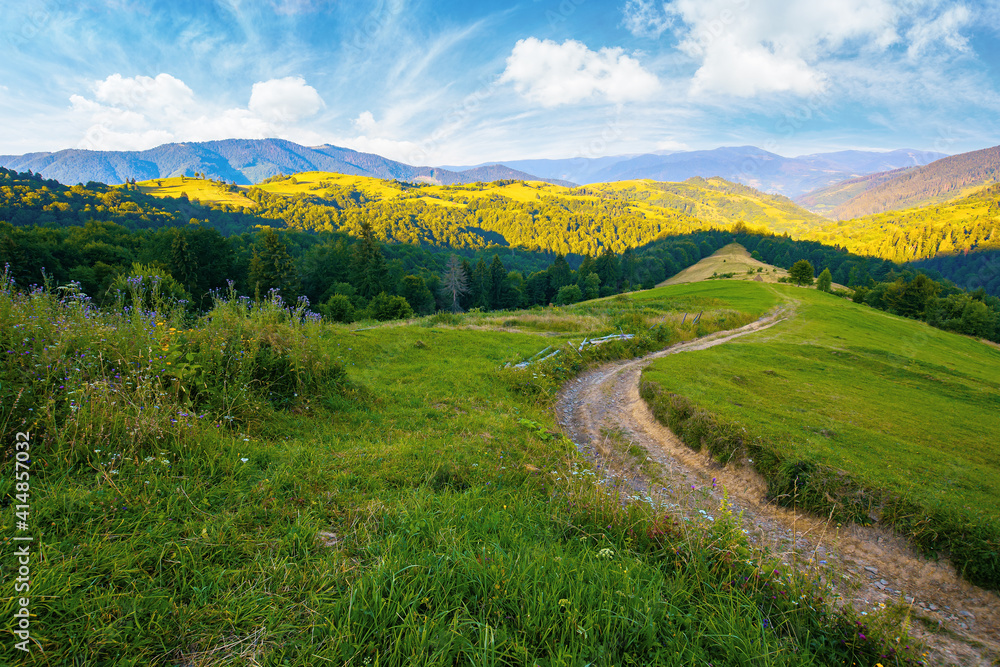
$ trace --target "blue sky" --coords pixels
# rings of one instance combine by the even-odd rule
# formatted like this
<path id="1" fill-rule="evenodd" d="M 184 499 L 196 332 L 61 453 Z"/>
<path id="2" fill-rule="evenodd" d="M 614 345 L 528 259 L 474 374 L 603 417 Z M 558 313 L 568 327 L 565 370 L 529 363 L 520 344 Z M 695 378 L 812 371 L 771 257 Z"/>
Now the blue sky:
<path id="1" fill-rule="evenodd" d="M 29 0 L 0 6 L 0 154 L 71 148 L 139 150 L 172 141 L 282 137 L 308 145 L 328 143 L 381 154 L 413 164 L 471 164 L 500 159 L 589 156 L 751 144 L 788 156 L 833 150 L 910 148 L 955 153 L 1000 144 L 1000 7 L 994 0 L 669 0 L 525 0 L 520 3 L 302 0 L 224 1 L 81 0 L 73 3 Z"/>

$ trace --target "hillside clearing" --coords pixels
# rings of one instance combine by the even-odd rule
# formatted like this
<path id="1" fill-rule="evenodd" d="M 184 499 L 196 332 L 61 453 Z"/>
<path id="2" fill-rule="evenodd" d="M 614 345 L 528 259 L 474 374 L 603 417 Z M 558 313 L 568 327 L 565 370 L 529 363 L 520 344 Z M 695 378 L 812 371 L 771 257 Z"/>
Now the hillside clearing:
<path id="1" fill-rule="evenodd" d="M 745 427 L 748 435 L 736 455 L 756 457 L 754 465 L 769 481 L 772 496 L 791 492 L 780 487 L 797 479 L 796 502 L 819 512 L 857 521 L 879 521 L 899 528 L 925 549 L 950 552 L 959 570 L 971 579 L 996 588 L 998 571 L 991 553 L 998 538 L 1000 515 L 994 500 L 1000 496 L 1000 456 L 996 451 L 994 434 L 1000 431 L 1000 386 L 997 382 L 1000 356 L 995 348 L 918 323 L 878 312 L 814 290 L 733 282 L 724 289 L 733 294 L 774 289 L 794 306 L 797 315 L 764 333 L 694 355 L 677 355 L 656 361 L 642 376 L 668 394 L 678 394 L 719 423 Z M 673 289 L 725 299 L 716 285 L 704 283 Z M 715 427 L 706 427 L 705 435 L 682 434 L 685 441 L 695 445 Z"/>

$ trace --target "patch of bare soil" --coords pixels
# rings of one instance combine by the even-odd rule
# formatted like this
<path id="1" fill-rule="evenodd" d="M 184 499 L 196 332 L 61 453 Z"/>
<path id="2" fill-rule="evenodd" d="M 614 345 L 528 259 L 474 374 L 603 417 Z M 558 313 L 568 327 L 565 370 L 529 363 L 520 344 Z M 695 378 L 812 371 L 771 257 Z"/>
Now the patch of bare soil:
<path id="1" fill-rule="evenodd" d="M 928 560 L 919 555 L 905 539 L 884 527 L 839 526 L 816 516 L 780 507 L 765 498 L 766 482 L 748 466 L 721 465 L 687 447 L 670 430 L 658 422 L 639 395 L 640 372 L 650 361 L 666 355 L 705 349 L 769 327 L 784 319 L 780 313 L 735 330 L 681 343 L 639 359 L 612 363 L 591 371 L 568 383 L 562 390 L 555 409 L 559 421 L 573 441 L 597 460 L 616 463 L 620 475 L 645 494 L 670 488 L 675 494 L 694 486 L 703 491 L 701 508 L 690 504 L 690 493 L 685 503 L 691 510 L 718 508 L 725 488 L 734 514 L 740 514 L 752 542 L 780 556 L 788 564 L 816 574 L 836 588 L 841 603 L 853 606 L 859 613 L 876 614 L 883 604 L 898 603 L 908 606 L 911 618 L 910 633 L 928 646 L 927 664 L 973 666 L 1000 665 L 1000 596 L 963 581 L 949 563 Z M 626 449 L 639 444 L 648 454 L 645 462 L 621 454 L 609 434 L 623 441 Z"/>

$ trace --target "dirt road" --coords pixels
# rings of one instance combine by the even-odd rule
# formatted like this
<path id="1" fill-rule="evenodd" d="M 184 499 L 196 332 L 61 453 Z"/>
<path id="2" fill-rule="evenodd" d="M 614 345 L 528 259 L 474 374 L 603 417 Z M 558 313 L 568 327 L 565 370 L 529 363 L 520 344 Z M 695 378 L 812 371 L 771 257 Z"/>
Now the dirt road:
<path id="1" fill-rule="evenodd" d="M 908 606 L 912 619 L 911 633 L 929 645 L 928 665 L 1000 665 L 1000 596 L 961 581 L 950 564 L 925 560 L 903 539 L 886 528 L 853 526 L 837 527 L 821 519 L 776 506 L 765 498 L 766 482 L 747 466 L 721 466 L 684 445 L 669 429 L 657 422 L 639 395 L 640 372 L 652 361 L 669 354 L 697 352 L 773 326 L 794 314 L 784 310 L 741 328 L 682 343 L 639 359 L 612 363 L 586 373 L 564 386 L 555 408 L 558 420 L 572 440 L 592 457 L 616 469 L 619 475 L 639 491 L 652 494 L 651 487 L 679 496 L 694 486 L 698 494 L 687 493 L 678 503 L 693 512 L 717 510 L 725 487 L 735 515 L 741 512 L 752 542 L 781 556 L 787 564 L 816 572 L 837 589 L 841 602 L 867 614 L 877 613 L 881 606 L 895 601 Z M 621 453 L 634 445 L 640 446 L 648 453 L 644 463 Z"/>

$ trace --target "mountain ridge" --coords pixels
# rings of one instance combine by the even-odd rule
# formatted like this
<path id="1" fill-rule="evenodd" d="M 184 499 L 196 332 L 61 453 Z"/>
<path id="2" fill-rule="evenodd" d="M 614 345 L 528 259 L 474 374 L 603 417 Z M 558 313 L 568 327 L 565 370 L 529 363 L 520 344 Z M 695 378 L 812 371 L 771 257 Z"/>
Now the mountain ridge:
<path id="1" fill-rule="evenodd" d="M 844 220 L 887 212 L 955 201 L 1000 180 L 1000 146 L 993 147 L 946 157 L 923 166 L 893 174 L 891 178 L 839 184 L 859 191 L 847 200 L 838 199 L 837 185 L 799 197 L 796 202 L 811 208 L 814 212 L 823 213 L 819 208 L 826 207 L 830 217 L 837 220 Z"/>
<path id="2" fill-rule="evenodd" d="M 231 139 L 214 141 L 164 144 L 144 151 L 92 151 L 79 149 L 0 156 L 0 166 L 19 171 L 33 171 L 66 184 L 97 182 L 112 184 L 198 173 L 241 185 L 253 185 L 271 176 L 308 171 L 323 171 L 447 185 L 472 183 L 481 180 L 530 180 L 569 185 L 631 180 L 684 181 L 692 177 L 719 177 L 767 192 L 792 198 L 876 171 L 925 164 L 944 155 L 905 149 L 885 152 L 865 151 L 844 151 L 787 158 L 754 146 L 722 147 L 710 150 L 658 152 L 587 158 L 493 161 L 465 167 L 416 167 L 377 155 L 326 144 L 309 148 L 284 139 Z"/>
<path id="3" fill-rule="evenodd" d="M 723 146 L 708 150 L 641 153 L 593 158 L 580 157 L 561 159 L 501 160 L 501 164 L 547 177 L 556 178 L 586 185 L 611 181 L 648 179 L 661 181 L 680 182 L 696 176 L 706 178 L 719 177 L 753 187 L 764 192 L 795 198 L 843 181 L 872 173 L 905 167 L 924 165 L 947 156 L 942 153 L 904 149 L 883 152 L 854 150 L 811 154 L 788 158 L 754 146 Z M 469 167 L 448 166 L 449 170 Z"/>
<path id="4" fill-rule="evenodd" d="M 0 156 L 0 166 L 19 171 L 31 171 L 66 184 L 94 182 L 121 184 L 133 179 L 137 181 L 200 173 L 216 179 L 243 185 L 252 185 L 272 176 L 307 171 L 323 171 L 448 185 L 472 183 L 487 178 L 491 180 L 508 179 L 551 182 L 562 185 L 573 185 L 564 181 L 539 177 L 504 166 L 492 165 L 458 172 L 434 167 L 416 167 L 375 155 L 330 145 L 306 147 L 284 139 L 228 139 L 208 142 L 188 142 L 165 144 L 143 151 L 94 151 L 79 149 Z"/>

